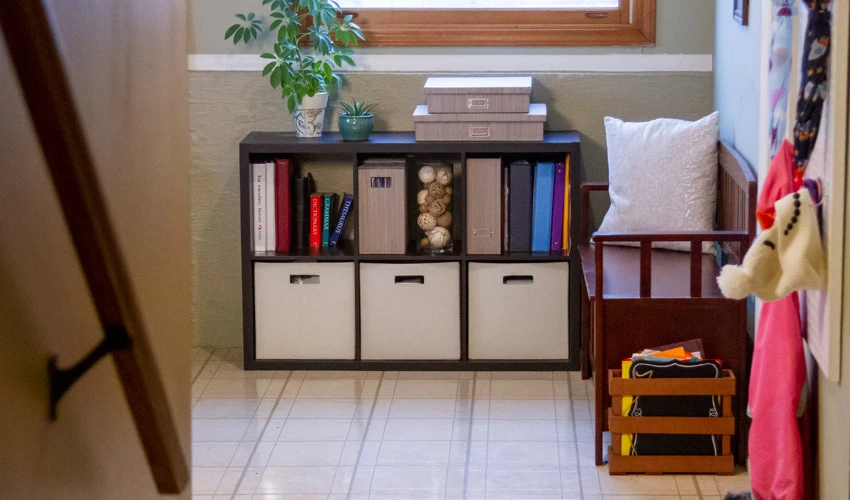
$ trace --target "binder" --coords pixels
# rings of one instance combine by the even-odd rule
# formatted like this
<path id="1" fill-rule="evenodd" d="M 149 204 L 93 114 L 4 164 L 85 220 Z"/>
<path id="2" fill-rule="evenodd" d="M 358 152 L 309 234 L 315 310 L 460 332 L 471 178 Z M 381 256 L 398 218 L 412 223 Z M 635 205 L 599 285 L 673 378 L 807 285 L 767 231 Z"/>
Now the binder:
<path id="1" fill-rule="evenodd" d="M 550 251 L 560 251 L 562 244 L 563 221 L 564 213 L 564 199 L 566 168 L 565 163 L 556 163 L 555 168 L 553 198 L 550 247 Z"/>
<path id="2" fill-rule="evenodd" d="M 295 194 L 293 223 L 294 229 L 293 246 L 296 248 L 304 248 L 308 246 L 309 220 L 309 195 L 313 192 L 315 188 L 312 176 L 309 172 L 305 177 L 296 177 L 294 193 Z"/>
<path id="3" fill-rule="evenodd" d="M 531 252 L 531 228 L 532 206 L 532 165 L 525 161 L 512 162 L 510 167 L 509 188 L 509 225 L 510 229 L 509 246 L 511 252 Z"/>
<path id="4" fill-rule="evenodd" d="M 290 184 L 291 180 L 290 173 L 290 164 L 288 159 L 275 159 L 275 193 L 276 201 L 275 205 L 276 211 L 276 250 L 279 252 L 289 252 L 291 243 L 291 201 Z"/>
<path id="5" fill-rule="evenodd" d="M 503 165 L 502 170 L 502 208 L 501 212 L 502 218 L 502 252 L 510 252 L 510 189 L 509 184 L 510 180 L 509 169 L 508 165 Z"/>
<path id="6" fill-rule="evenodd" d="M 535 167 L 532 231 L 532 243 L 531 248 L 533 252 L 548 252 L 550 248 L 550 238 L 554 182 L 554 162 L 539 162 Z"/>
<path id="7" fill-rule="evenodd" d="M 564 199 L 564 205 L 562 225 L 562 233 L 561 250 L 570 251 L 571 242 L 570 239 L 570 219 L 571 215 L 570 206 L 570 165 L 571 157 L 569 153 L 566 158 L 565 165 Z"/>
<path id="8" fill-rule="evenodd" d="M 467 254 L 500 254 L 502 237 L 501 232 L 501 158 L 468 158 L 466 164 L 467 194 Z"/>

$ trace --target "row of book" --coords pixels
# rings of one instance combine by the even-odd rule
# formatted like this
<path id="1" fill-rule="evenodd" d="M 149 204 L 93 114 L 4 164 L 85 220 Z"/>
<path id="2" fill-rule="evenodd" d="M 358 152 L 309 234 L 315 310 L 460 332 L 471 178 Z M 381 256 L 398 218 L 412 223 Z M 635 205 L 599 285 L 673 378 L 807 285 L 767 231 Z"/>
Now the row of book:
<path id="1" fill-rule="evenodd" d="M 570 194 L 569 165 L 570 159 L 569 154 L 564 162 L 538 162 L 534 165 L 524 160 L 514 162 L 503 168 L 502 176 L 503 208 L 503 234 L 502 251 L 507 252 L 528 252 L 569 251 L 570 245 L 569 225 L 570 221 Z"/>
<path id="2" fill-rule="evenodd" d="M 252 238 L 252 250 L 256 252 L 289 252 L 294 248 L 336 247 L 340 241 L 353 208 L 353 195 L 344 193 L 340 203 L 338 193 L 317 193 L 312 174 L 298 175 L 288 159 L 276 159 L 269 162 L 251 164 L 251 208 L 253 233 Z"/>

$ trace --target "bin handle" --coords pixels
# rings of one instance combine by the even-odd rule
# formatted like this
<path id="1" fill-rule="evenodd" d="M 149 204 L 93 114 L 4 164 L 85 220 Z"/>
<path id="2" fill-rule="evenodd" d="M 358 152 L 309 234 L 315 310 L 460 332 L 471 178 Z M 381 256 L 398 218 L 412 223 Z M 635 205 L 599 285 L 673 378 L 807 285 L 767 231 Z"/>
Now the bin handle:
<path id="1" fill-rule="evenodd" d="M 514 284 L 532 284 L 534 277 L 531 275 L 508 275 L 503 277 L 503 284 L 507 285 Z"/>
<path id="2" fill-rule="evenodd" d="M 303 284 L 320 284 L 320 275 L 290 275 L 290 284 L 302 285 Z"/>
<path id="3" fill-rule="evenodd" d="M 425 280 L 424 275 L 399 275 L 394 278 L 395 284 L 424 284 Z"/>

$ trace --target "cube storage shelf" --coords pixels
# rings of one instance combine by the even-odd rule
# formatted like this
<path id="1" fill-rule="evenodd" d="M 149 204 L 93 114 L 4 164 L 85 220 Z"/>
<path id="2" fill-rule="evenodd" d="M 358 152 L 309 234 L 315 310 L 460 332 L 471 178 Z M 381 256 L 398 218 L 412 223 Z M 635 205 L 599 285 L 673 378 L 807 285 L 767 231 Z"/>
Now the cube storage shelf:
<path id="1" fill-rule="evenodd" d="M 549 131 L 542 142 L 416 142 L 412 132 L 374 133 L 366 142 L 346 142 L 335 132 L 311 139 L 298 139 L 292 133 L 252 132 L 240 143 L 240 171 L 244 358 L 245 369 L 402 370 L 578 370 L 580 355 L 580 263 L 576 244 L 579 236 L 580 139 L 576 131 Z M 516 252 L 486 255 L 468 255 L 465 243 L 466 183 L 466 159 L 500 157 L 507 166 L 512 160 L 563 161 L 570 154 L 570 251 Z M 278 157 L 290 158 L 298 166 L 299 159 L 338 158 L 350 155 L 350 167 L 355 203 L 349 226 L 354 228 L 354 239 L 341 242 L 339 248 L 295 249 L 290 252 L 255 252 L 251 250 L 250 164 Z M 414 226 L 411 216 L 405 254 L 360 254 L 357 230 L 362 211 L 358 204 L 358 169 L 365 159 L 403 156 L 417 160 L 456 160 L 461 166 L 455 173 L 453 249 L 445 254 L 417 254 Z M 498 304 L 514 306 L 510 319 L 497 326 Z M 439 319 L 427 325 L 416 305 L 424 303 Z M 417 178 L 408 161 L 406 185 L 409 200 Z M 398 287 L 398 294 L 384 288 L 388 286 Z"/>

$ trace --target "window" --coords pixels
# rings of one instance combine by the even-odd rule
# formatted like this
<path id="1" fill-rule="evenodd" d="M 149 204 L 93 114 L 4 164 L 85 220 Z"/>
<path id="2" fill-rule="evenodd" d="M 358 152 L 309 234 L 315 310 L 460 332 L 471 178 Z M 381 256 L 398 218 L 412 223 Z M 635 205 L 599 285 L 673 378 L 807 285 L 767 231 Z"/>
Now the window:
<path id="1" fill-rule="evenodd" d="M 356 22 L 362 27 L 367 40 L 366 45 L 377 46 L 583 46 L 606 45 L 652 45 L 655 41 L 655 0 L 338 0 L 343 10 L 354 14 Z"/>

